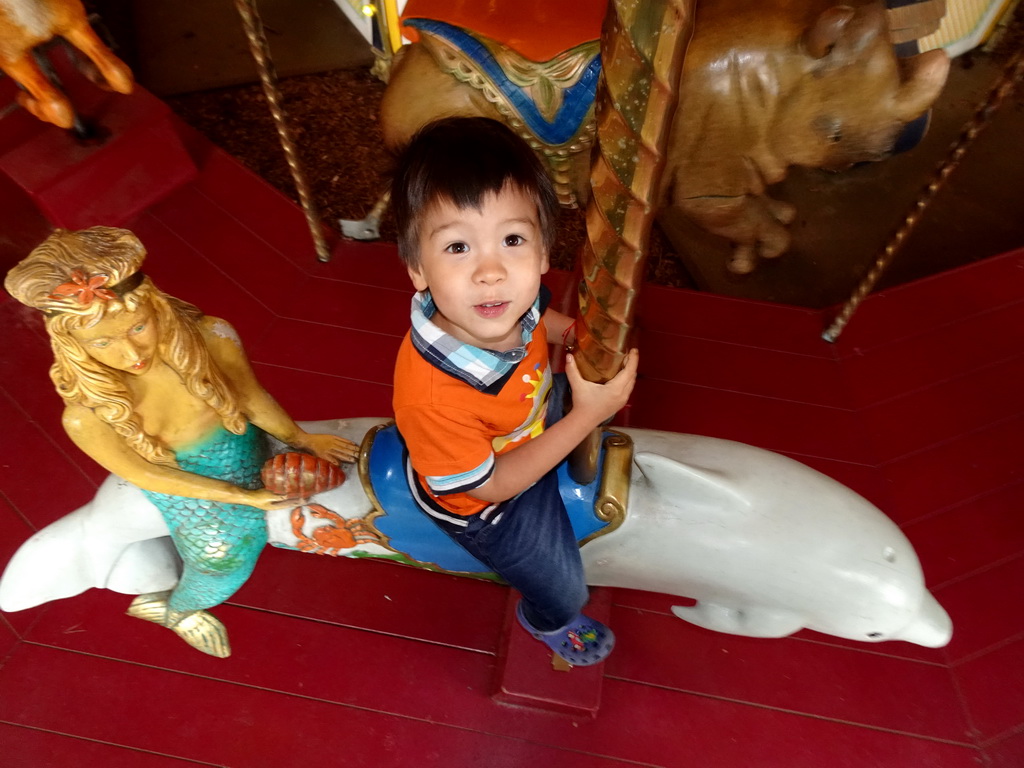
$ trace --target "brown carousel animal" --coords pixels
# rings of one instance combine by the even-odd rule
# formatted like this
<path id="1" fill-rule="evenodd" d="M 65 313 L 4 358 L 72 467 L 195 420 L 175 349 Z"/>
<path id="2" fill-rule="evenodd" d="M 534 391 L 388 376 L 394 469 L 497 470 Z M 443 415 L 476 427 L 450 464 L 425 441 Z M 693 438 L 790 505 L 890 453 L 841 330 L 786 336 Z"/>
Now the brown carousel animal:
<path id="1" fill-rule="evenodd" d="M 694 6 L 693 31 L 685 57 L 678 62 L 678 104 L 667 141 L 663 180 L 654 197 L 661 206 L 734 243 L 729 269 L 740 274 L 753 270 L 759 257 L 772 258 L 786 251 L 791 240 L 786 227 L 796 215 L 792 205 L 770 198 L 765 188 L 784 179 L 789 166 L 835 169 L 888 156 L 904 126 L 925 113 L 939 95 L 948 73 L 948 57 L 940 50 L 898 60 L 890 27 L 897 22 L 896 40 L 908 35 L 905 20 L 894 21 L 881 2 L 837 4 L 832 0 L 767 0 L 702 0 Z M 398 55 L 381 110 L 386 145 L 401 148 L 420 127 L 440 117 L 477 114 L 504 120 L 525 137 L 548 162 L 565 204 L 587 200 L 590 171 L 589 153 L 597 127 L 594 108 L 582 108 L 575 98 L 596 84 L 595 66 L 603 5 L 581 12 L 577 3 L 490 4 L 484 12 L 477 4 L 411 0 L 405 10 L 405 22 L 419 40 Z M 645 102 L 643 87 L 631 92 L 643 53 L 622 45 L 604 52 L 606 87 L 620 91 L 625 105 Z M 610 11 L 604 29 L 618 22 Z M 526 33 L 522 19 L 532 20 Z"/>

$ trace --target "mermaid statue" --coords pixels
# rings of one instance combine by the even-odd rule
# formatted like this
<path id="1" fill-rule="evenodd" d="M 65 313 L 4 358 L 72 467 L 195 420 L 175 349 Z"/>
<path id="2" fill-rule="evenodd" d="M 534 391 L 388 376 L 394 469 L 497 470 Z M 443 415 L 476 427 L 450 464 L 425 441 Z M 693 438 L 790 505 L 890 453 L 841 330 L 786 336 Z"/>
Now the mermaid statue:
<path id="1" fill-rule="evenodd" d="M 355 460 L 359 447 L 342 437 L 304 432 L 258 382 L 233 327 L 223 320 L 204 315 L 197 307 L 163 293 L 140 270 L 147 251 L 130 230 L 94 226 L 78 232 L 57 230 L 9 272 L 4 286 L 20 303 L 42 310 L 54 355 L 50 376 L 65 404 L 63 426 L 74 443 L 104 468 L 141 488 L 163 515 L 182 563 L 181 578 L 171 591 L 137 595 L 127 614 L 168 627 L 193 647 L 220 658 L 231 654 L 226 629 L 208 610 L 232 597 L 252 572 L 268 536 L 264 512 L 294 506 L 294 501 L 263 488 L 260 482 L 267 433 L 294 448 L 335 463 Z"/>

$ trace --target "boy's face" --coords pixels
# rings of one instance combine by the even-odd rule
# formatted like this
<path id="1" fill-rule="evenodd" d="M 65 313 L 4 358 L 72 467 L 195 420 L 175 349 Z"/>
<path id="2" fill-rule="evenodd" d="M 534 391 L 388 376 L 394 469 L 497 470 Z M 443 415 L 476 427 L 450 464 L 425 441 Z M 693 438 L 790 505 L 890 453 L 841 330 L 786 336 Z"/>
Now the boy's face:
<path id="1" fill-rule="evenodd" d="M 506 186 L 499 194 L 484 196 L 480 210 L 456 208 L 450 201 L 442 200 L 431 206 L 421 223 L 419 247 L 420 266 L 407 270 L 417 291 L 429 289 L 437 308 L 433 321 L 446 332 L 463 342 L 482 348 L 505 351 L 522 345 L 519 319 L 532 305 L 538 295 L 541 275 L 548 270 L 548 254 L 543 242 L 536 205 L 527 195 Z"/>

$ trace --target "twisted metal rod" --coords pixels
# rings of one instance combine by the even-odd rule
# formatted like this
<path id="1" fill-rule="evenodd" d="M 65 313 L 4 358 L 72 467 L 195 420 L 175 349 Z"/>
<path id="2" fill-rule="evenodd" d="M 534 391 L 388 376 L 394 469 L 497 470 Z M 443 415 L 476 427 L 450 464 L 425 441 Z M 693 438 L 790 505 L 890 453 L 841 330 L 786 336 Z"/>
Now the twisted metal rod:
<path id="1" fill-rule="evenodd" d="M 583 376 L 589 380 L 605 382 L 618 372 L 629 349 L 639 291 L 642 283 L 659 182 L 666 161 L 666 148 L 676 103 L 683 58 L 693 30 L 695 0 L 609 0 L 602 40 L 602 92 L 598 108 L 597 144 L 591 171 L 591 195 L 586 214 L 587 237 L 581 257 L 583 281 L 580 285 L 576 360 Z"/>
<path id="2" fill-rule="evenodd" d="M 241 18 L 252 56 L 256 64 L 260 79 L 298 195 L 315 247 L 319 261 L 328 262 L 331 258 L 329 249 L 321 227 L 319 214 L 288 127 L 280 93 L 277 84 L 277 74 L 270 55 L 269 47 L 255 0 L 235 0 L 235 6 Z"/>
<path id="3" fill-rule="evenodd" d="M 583 280 L 579 288 L 576 361 L 583 378 L 604 383 L 619 371 L 630 346 L 638 296 L 643 277 L 660 176 L 664 168 L 667 143 L 676 104 L 682 63 L 693 29 L 695 0 L 609 0 L 601 43 L 603 91 L 598 106 L 598 143 L 591 170 L 591 196 L 587 209 L 587 238 L 581 257 Z M 570 454 L 569 465 L 573 479 L 586 485 L 596 476 L 602 429 L 597 429 Z"/>
<path id="4" fill-rule="evenodd" d="M 938 165 L 932 179 L 923 189 L 902 222 L 877 257 L 871 269 L 858 286 L 839 313 L 822 335 L 823 340 L 831 343 L 835 342 L 862 302 L 874 288 L 878 281 L 897 255 L 906 239 L 918 224 L 926 209 L 945 185 L 950 175 L 959 165 L 966 151 L 980 133 L 989 125 L 994 114 L 1024 75 L 1024 48 L 1019 48 L 1011 58 L 998 79 L 950 148 L 945 159 Z"/>

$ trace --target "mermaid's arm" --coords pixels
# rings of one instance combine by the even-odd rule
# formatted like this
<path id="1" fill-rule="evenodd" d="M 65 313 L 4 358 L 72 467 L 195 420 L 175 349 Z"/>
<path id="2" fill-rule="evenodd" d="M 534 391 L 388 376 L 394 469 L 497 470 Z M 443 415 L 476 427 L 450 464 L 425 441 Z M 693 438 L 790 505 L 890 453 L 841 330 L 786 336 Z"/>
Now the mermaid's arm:
<path id="1" fill-rule="evenodd" d="M 238 398 L 241 410 L 251 422 L 284 443 L 309 452 L 321 458 L 334 462 L 355 461 L 358 455 L 358 446 L 350 440 L 333 435 L 308 433 L 300 427 L 265 389 L 259 383 L 237 335 L 229 324 L 217 318 L 203 317 L 201 328 L 212 358 L 227 378 Z"/>
<path id="2" fill-rule="evenodd" d="M 80 449 L 107 470 L 141 488 L 149 491 L 225 503 L 242 504 L 267 510 L 293 507 L 295 502 L 265 490 L 248 490 L 224 481 L 206 477 L 176 468 L 152 463 L 134 451 L 110 425 L 102 420 L 90 409 L 83 406 L 74 405 L 66 407 L 63 417 L 63 425 L 70 438 Z"/>

